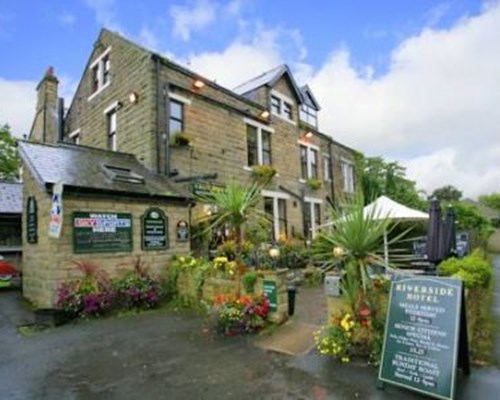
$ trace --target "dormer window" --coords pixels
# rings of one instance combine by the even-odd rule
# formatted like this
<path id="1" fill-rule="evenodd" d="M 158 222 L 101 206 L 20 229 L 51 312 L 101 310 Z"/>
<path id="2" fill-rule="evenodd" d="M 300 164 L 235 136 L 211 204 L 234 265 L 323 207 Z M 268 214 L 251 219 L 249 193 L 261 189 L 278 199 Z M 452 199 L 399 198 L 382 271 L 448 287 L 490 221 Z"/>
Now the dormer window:
<path id="1" fill-rule="evenodd" d="M 110 84 L 110 67 L 111 69 L 110 53 L 111 47 L 109 47 L 90 65 L 91 81 L 91 94 L 88 98 L 89 102 L 93 98 Z"/>
<path id="2" fill-rule="evenodd" d="M 106 174 L 112 181 L 117 182 L 137 184 L 144 184 L 144 177 L 134 172 L 127 168 L 109 165 L 103 165 Z"/>
<path id="3" fill-rule="evenodd" d="M 300 120 L 303 122 L 307 123 L 307 124 L 317 128 L 318 124 L 317 114 L 317 110 L 310 106 L 305 104 L 302 104 L 300 108 Z"/>
<path id="4" fill-rule="evenodd" d="M 270 103 L 271 113 L 279 117 L 292 123 L 294 123 L 293 107 L 294 103 L 292 99 L 278 92 L 273 90 L 270 97 Z"/>

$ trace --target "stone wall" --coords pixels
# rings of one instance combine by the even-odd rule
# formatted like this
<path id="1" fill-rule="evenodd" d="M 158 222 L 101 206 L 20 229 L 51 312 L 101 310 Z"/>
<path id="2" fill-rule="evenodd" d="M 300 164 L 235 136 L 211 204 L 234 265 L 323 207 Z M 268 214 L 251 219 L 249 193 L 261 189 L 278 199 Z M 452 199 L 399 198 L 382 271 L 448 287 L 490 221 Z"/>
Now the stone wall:
<path id="1" fill-rule="evenodd" d="M 43 191 L 25 168 L 24 177 L 24 210 L 28 196 L 35 196 L 38 207 L 38 244 L 27 244 L 25 228 L 23 234 L 23 295 L 38 307 L 52 307 L 55 301 L 56 289 L 61 282 L 80 276 L 75 266 L 74 261 L 88 261 L 98 265 L 112 277 L 121 276 L 132 269 L 138 256 L 153 274 L 159 274 L 165 269 L 172 255 L 176 254 L 180 255 L 189 253 L 189 242 L 176 242 L 176 226 L 179 219 L 189 221 L 189 212 L 187 207 L 169 204 L 163 201 L 156 201 L 144 199 L 134 199 L 120 196 L 112 198 L 86 196 L 63 193 L 63 204 L 64 222 L 60 239 L 49 238 L 47 234 L 51 207 L 51 196 Z M 74 254 L 73 246 L 72 213 L 76 211 L 91 212 L 131 213 L 133 218 L 133 252 Z M 149 207 L 159 207 L 169 219 L 169 249 L 158 251 L 142 251 L 141 246 L 141 217 Z M 23 213 L 23 229 L 26 225 L 26 215 Z"/>

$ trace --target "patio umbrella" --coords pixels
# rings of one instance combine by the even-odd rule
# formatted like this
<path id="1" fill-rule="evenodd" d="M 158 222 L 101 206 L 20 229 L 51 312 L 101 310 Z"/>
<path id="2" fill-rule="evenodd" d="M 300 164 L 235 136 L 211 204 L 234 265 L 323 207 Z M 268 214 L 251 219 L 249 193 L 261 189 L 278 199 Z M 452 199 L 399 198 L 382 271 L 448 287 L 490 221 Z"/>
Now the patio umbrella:
<path id="1" fill-rule="evenodd" d="M 456 213 L 453 207 L 449 206 L 446 212 L 444 224 L 444 242 L 443 255 L 445 259 L 451 256 L 456 255 L 456 246 L 457 248 L 456 239 L 456 229 L 455 225 L 456 217 Z"/>
<path id="2" fill-rule="evenodd" d="M 442 233 L 443 229 L 441 214 L 440 202 L 437 198 L 433 198 L 430 203 L 429 218 L 428 228 L 427 235 L 427 259 L 431 262 L 435 264 L 439 263 L 443 258 L 443 237 Z"/>

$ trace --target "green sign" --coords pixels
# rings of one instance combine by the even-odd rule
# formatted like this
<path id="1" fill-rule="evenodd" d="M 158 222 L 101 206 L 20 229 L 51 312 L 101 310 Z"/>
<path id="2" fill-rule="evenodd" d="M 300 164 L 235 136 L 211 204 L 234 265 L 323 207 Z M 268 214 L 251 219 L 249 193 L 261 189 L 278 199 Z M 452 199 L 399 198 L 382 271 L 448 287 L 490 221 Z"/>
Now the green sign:
<path id="1" fill-rule="evenodd" d="M 382 357 L 379 373 L 379 380 L 442 399 L 453 399 L 456 385 L 456 371 L 459 364 L 467 375 L 469 371 L 465 311 L 462 281 L 456 279 L 432 277 L 408 277 L 402 276 L 396 278 L 392 283 L 388 309 Z"/>
<path id="2" fill-rule="evenodd" d="M 168 248 L 168 220 L 163 211 L 157 208 L 149 208 L 141 218 L 142 224 L 142 250 L 159 250 Z"/>
<path id="3" fill-rule="evenodd" d="M 264 294 L 269 301 L 270 305 L 270 311 L 272 312 L 276 312 L 277 310 L 277 293 L 276 282 L 274 281 L 268 280 L 264 280 L 263 285 L 263 290 Z"/>
<path id="4" fill-rule="evenodd" d="M 121 252 L 131 252 L 133 247 L 132 222 L 132 215 L 128 213 L 92 212 L 74 212 L 72 216 L 73 236 L 73 248 L 75 253 Z"/>
<path id="5" fill-rule="evenodd" d="M 37 233 L 38 231 L 37 205 L 35 196 L 30 196 L 27 200 L 26 222 L 27 242 L 31 244 L 37 243 L 38 237 Z"/>

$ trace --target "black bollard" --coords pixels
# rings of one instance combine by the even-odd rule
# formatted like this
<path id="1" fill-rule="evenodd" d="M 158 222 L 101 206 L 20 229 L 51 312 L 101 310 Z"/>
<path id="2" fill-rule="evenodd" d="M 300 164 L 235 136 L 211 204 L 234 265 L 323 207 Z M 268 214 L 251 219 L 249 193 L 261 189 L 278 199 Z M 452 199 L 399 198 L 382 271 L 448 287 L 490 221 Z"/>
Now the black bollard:
<path id="1" fill-rule="evenodd" d="M 288 295 L 288 313 L 289 317 L 294 315 L 295 307 L 295 301 L 297 290 L 296 286 L 292 285 L 291 285 L 287 287 Z"/>

